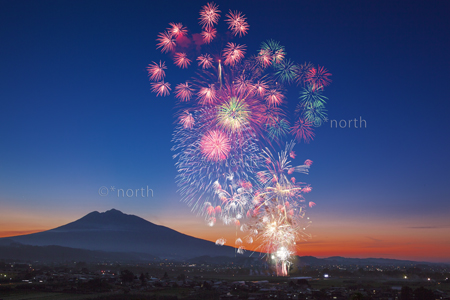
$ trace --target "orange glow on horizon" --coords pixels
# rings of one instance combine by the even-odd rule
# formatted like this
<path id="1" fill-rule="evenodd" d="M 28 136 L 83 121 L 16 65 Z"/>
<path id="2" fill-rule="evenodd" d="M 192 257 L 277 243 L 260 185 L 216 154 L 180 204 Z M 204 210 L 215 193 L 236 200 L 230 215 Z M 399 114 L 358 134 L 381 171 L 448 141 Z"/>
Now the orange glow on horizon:
<path id="1" fill-rule="evenodd" d="M 358 258 L 386 258 L 435 262 L 450 262 L 450 248 L 449 229 L 445 225 L 440 226 L 421 226 L 418 222 L 411 227 L 409 221 L 400 220 L 390 223 L 373 220 L 368 220 L 364 223 L 359 220 L 346 221 L 329 219 L 317 220 L 316 225 L 307 230 L 313 237 L 307 241 L 299 241 L 297 247 L 297 255 L 321 257 L 340 256 Z M 171 215 L 158 214 L 157 221 L 141 216 L 154 224 L 165 226 L 184 234 L 213 242 L 220 238 L 226 238 L 225 245 L 233 247 L 238 236 L 245 241 L 246 234 L 242 232 L 235 226 L 228 226 L 217 224 L 213 227 L 206 226 L 204 220 L 191 215 Z M 30 212 L 20 212 L 16 210 L 8 212 L 0 222 L 0 238 L 4 238 L 35 233 L 55 228 L 74 221 L 84 216 L 83 212 L 77 212 L 65 215 L 58 215 L 57 219 L 49 215 L 34 214 Z M 257 240 L 252 244 L 244 244 L 248 253 L 255 250 L 259 244 Z"/>
<path id="2" fill-rule="evenodd" d="M 0 238 L 12 237 L 15 236 L 31 234 L 48 230 L 50 229 L 42 229 L 38 230 L 34 229 L 29 229 L 31 230 L 6 230 L 0 231 Z"/>

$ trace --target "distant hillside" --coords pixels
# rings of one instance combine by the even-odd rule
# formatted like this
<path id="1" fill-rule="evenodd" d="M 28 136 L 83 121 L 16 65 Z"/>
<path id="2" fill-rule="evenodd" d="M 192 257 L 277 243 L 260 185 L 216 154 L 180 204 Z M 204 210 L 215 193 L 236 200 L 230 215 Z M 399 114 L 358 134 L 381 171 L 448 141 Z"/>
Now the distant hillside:
<path id="1" fill-rule="evenodd" d="M 43 246 L 51 246 L 51 245 L 81 249 L 110 252 L 143 253 L 162 258 L 179 259 L 187 259 L 204 255 L 219 256 L 235 256 L 234 248 L 226 246 L 218 246 L 212 242 L 192 237 L 163 226 L 156 225 L 137 216 L 125 214 L 117 210 L 113 209 L 103 213 L 92 212 L 78 220 L 63 226 L 47 231 L 26 235 L 11 237 L 6 239 L 26 245 Z"/>
<path id="2" fill-rule="evenodd" d="M 160 259 L 154 256 L 147 254 L 130 253 L 110 252 L 98 251 L 79 249 L 57 246 L 37 246 L 25 245 L 9 240 L 5 240 L 0 243 L 0 259 L 20 261 L 59 262 L 75 261 L 94 262 L 123 262 L 152 261 L 159 261 Z"/>

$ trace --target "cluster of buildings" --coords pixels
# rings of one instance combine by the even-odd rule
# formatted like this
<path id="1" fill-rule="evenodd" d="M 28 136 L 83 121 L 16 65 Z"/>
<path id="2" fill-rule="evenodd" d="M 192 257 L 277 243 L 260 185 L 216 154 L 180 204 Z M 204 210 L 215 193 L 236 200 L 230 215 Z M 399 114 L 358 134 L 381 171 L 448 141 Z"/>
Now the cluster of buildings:
<path id="1" fill-rule="evenodd" d="M 450 281 L 445 275 L 450 272 L 446 266 L 417 267 L 413 266 L 400 267 L 388 266 L 350 266 L 332 265 L 303 268 L 304 277 L 275 277 L 268 270 L 255 265 L 242 266 L 234 264 L 217 264 L 179 263 L 169 261 L 147 264 L 128 264 L 106 263 L 90 264 L 77 262 L 60 265 L 30 264 L 10 262 L 0 262 L 0 288 L 31 289 L 37 291 L 84 294 L 95 293 L 137 293 L 148 294 L 169 291 L 177 294 L 180 299 L 192 299 L 205 298 L 201 295 L 208 295 L 215 299 L 290 299 L 315 300 L 450 300 Z M 414 290 L 424 285 L 428 299 L 423 299 L 414 294 Z M 406 297 L 402 288 L 412 286 L 409 298 Z"/>

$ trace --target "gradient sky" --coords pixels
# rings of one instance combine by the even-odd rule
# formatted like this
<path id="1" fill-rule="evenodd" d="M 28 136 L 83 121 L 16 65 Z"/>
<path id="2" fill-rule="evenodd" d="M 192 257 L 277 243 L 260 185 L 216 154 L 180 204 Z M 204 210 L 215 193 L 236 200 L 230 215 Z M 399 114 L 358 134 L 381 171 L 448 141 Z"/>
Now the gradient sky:
<path id="1" fill-rule="evenodd" d="M 169 22 L 181 22 L 194 32 L 199 32 L 198 13 L 205 1 L 0 1 L 0 236 L 9 236 L 50 229 L 68 223 L 94 210 L 105 211 L 114 208 L 194 236 L 212 240 L 234 236 L 234 228 L 210 228 L 183 203 L 179 201 L 175 179 L 176 171 L 170 150 L 175 110 L 173 97 L 157 98 L 151 92 L 145 67 L 152 61 L 166 59 L 172 72 L 175 67 L 155 47 L 157 34 L 166 28 Z M 297 158 L 314 160 L 310 174 L 301 179 L 314 187 L 307 199 L 318 204 L 309 211 L 314 225 L 308 230 L 314 237 L 304 245 L 299 255 L 365 257 L 379 257 L 450 262 L 450 192 L 449 188 L 450 152 L 450 98 L 450 26 L 448 1 L 329 1 L 217 1 L 223 14 L 230 9 L 242 11 L 248 18 L 251 30 L 241 41 L 247 44 L 248 53 L 254 53 L 262 41 L 275 38 L 285 46 L 289 57 L 298 62 L 310 61 L 324 66 L 333 73 L 333 84 L 324 91 L 329 100 L 327 108 L 330 120 L 365 119 L 368 128 L 330 128 L 330 122 L 318 129 L 313 143 L 296 145 Z M 126 189 L 151 188 L 154 197 L 118 197 L 115 191 L 103 197 L 97 193 L 102 186 Z M 171 74 L 173 83 L 183 81 L 187 73 L 176 71 Z M 288 100 L 295 104 L 298 91 L 293 87 Z"/>

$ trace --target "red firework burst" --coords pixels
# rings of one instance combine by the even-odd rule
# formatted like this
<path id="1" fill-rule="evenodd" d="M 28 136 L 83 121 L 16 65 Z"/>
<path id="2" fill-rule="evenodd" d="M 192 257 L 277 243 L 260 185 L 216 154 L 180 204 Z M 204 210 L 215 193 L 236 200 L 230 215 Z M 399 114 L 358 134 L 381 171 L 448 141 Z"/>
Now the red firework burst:
<path id="1" fill-rule="evenodd" d="M 202 54 L 197 58 L 198 62 L 198 65 L 202 67 L 203 69 L 207 69 L 213 66 L 213 61 L 212 57 L 208 54 Z"/>
<path id="2" fill-rule="evenodd" d="M 179 99 L 183 102 L 189 101 L 192 95 L 193 91 L 188 82 L 184 83 L 182 83 L 178 84 L 175 88 L 175 97 Z"/>
<path id="3" fill-rule="evenodd" d="M 225 16 L 227 17 L 226 22 L 228 23 L 229 27 L 228 27 L 232 32 L 235 36 L 239 34 L 240 37 L 246 34 L 249 29 L 249 25 L 246 21 L 246 19 L 245 15 L 240 12 L 236 11 L 234 11 L 234 12 L 230 10 L 228 14 Z"/>
<path id="4" fill-rule="evenodd" d="M 207 27 L 201 32 L 202 38 L 203 36 L 203 41 L 207 44 L 208 44 L 216 37 L 217 31 L 215 28 L 211 27 Z"/>
<path id="5" fill-rule="evenodd" d="M 314 138 L 315 134 L 314 135 L 313 129 L 311 123 L 307 122 L 307 121 L 300 118 L 291 129 L 291 133 L 293 134 L 296 140 L 300 142 L 302 139 L 307 143 Z"/>
<path id="6" fill-rule="evenodd" d="M 223 51 L 223 55 L 225 59 L 224 64 L 233 66 L 237 63 L 244 57 L 245 53 L 246 46 L 245 45 L 241 45 L 229 42 Z"/>
<path id="7" fill-rule="evenodd" d="M 160 48 L 162 53 L 173 51 L 176 44 L 174 36 L 170 33 L 170 32 L 166 31 L 159 34 L 157 40 L 159 42 L 157 45 L 157 49 Z"/>
<path id="8" fill-rule="evenodd" d="M 168 24 L 172 27 L 168 28 L 169 32 L 173 35 L 173 37 L 183 36 L 187 34 L 187 28 L 180 23 L 170 23 Z"/>
<path id="9" fill-rule="evenodd" d="M 210 27 L 211 27 L 218 23 L 220 16 L 220 12 L 221 12 L 218 8 L 218 4 L 217 6 L 214 2 L 210 2 L 203 6 L 201 10 L 200 11 L 200 19 L 199 23 L 203 28 Z"/>
<path id="10" fill-rule="evenodd" d="M 165 62 L 161 62 L 161 60 L 158 65 L 156 62 L 151 62 L 153 63 L 149 64 L 147 68 L 149 79 L 153 81 L 159 81 L 163 79 L 165 75 L 165 74 L 164 70 L 167 69 Z"/>
<path id="11" fill-rule="evenodd" d="M 191 61 L 192 60 L 188 59 L 186 53 L 175 53 L 174 58 L 174 62 L 178 67 L 183 68 L 187 68 L 189 64 L 190 66 Z"/>
<path id="12" fill-rule="evenodd" d="M 151 83 L 152 88 L 152 92 L 158 93 L 157 94 L 156 96 L 165 96 L 169 95 L 171 90 L 170 85 L 170 83 L 162 81 L 159 82 Z"/>
<path id="13" fill-rule="evenodd" d="M 231 149 L 229 140 L 226 134 L 220 131 L 216 130 L 211 130 L 205 134 L 202 138 L 200 142 L 200 148 L 202 153 L 208 160 L 215 161 L 219 161 L 223 160 L 227 158 Z"/>
<path id="14" fill-rule="evenodd" d="M 298 85 L 306 86 L 305 85 L 305 83 L 308 75 L 310 71 L 313 67 L 312 63 L 308 62 L 309 63 L 306 62 L 303 64 L 298 65 L 298 68 L 295 69 L 297 86 Z"/>
<path id="15" fill-rule="evenodd" d="M 331 79 L 327 77 L 332 75 L 326 68 L 319 66 L 317 67 L 319 68 L 311 68 L 307 74 L 306 77 L 305 82 L 312 84 L 313 88 L 313 90 L 321 89 L 326 86 L 327 86 L 331 83 Z"/>

